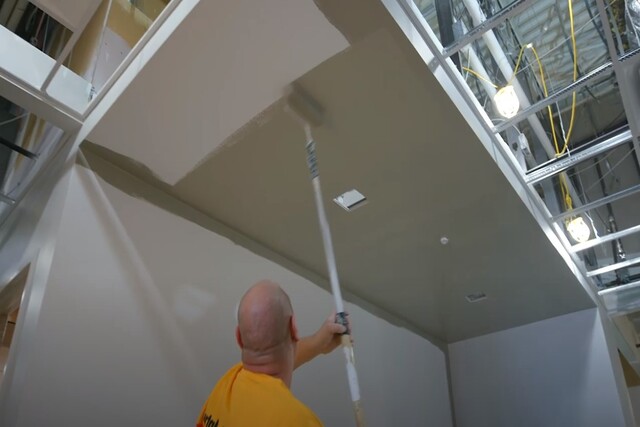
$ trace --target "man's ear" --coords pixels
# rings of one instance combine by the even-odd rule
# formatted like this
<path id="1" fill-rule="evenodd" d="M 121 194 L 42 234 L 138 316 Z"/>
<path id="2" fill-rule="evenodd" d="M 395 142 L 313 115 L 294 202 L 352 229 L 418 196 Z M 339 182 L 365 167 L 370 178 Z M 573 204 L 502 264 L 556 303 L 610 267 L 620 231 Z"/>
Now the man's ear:
<path id="1" fill-rule="evenodd" d="M 289 326 L 292 339 L 296 343 L 299 339 L 297 326 L 295 318 L 295 314 L 290 317 L 289 324 Z"/>
<path id="2" fill-rule="evenodd" d="M 241 350 L 242 349 L 244 348 L 240 331 L 239 326 L 237 326 L 236 329 L 236 339 L 238 344 Z"/>

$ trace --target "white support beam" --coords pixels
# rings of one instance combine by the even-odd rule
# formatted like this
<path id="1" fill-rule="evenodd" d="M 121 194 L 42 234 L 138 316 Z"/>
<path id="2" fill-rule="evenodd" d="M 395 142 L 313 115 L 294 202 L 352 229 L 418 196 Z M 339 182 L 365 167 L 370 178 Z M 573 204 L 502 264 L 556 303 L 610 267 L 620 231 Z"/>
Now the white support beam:
<path id="1" fill-rule="evenodd" d="M 585 149 L 573 151 L 570 155 L 566 154 L 548 162 L 549 164 L 534 171 L 526 175 L 526 180 L 527 184 L 532 185 L 548 178 L 556 175 L 584 161 L 597 156 L 628 142 L 632 137 L 630 129 L 616 134 L 600 142 L 594 144 Z"/>
<path id="2" fill-rule="evenodd" d="M 72 132 L 78 130 L 82 124 L 79 118 L 64 110 L 62 106 L 49 98 L 45 98 L 43 94 L 27 85 L 23 85 L 19 83 L 13 78 L 6 76 L 0 72 L 0 92 L 4 98 L 26 109 L 37 116 L 58 127 L 66 131 Z"/>
<path id="3" fill-rule="evenodd" d="M 640 192 L 640 184 L 628 188 L 620 191 L 613 194 L 581 206 L 570 211 L 564 212 L 552 218 L 552 221 L 557 222 L 567 217 L 574 216 L 605 205 Z"/>
<path id="4" fill-rule="evenodd" d="M 624 268 L 632 266 L 640 263 L 640 256 L 632 259 L 620 262 L 613 264 L 594 270 L 588 271 L 587 274 L 588 277 L 592 277 L 615 271 Z"/>
<path id="5" fill-rule="evenodd" d="M 573 245 L 570 249 L 571 252 L 578 252 L 615 240 L 620 239 L 627 236 L 640 232 L 640 224 L 632 227 L 616 232 L 599 237 L 593 239 L 586 242 Z"/>
<path id="6" fill-rule="evenodd" d="M 55 63 L 39 90 L 46 91 L 58 71 L 73 49 L 83 33 L 84 28 L 87 26 L 100 4 L 100 0 L 94 0 L 90 1 L 84 0 L 83 5 L 86 9 L 83 14 L 78 18 L 77 22 L 73 22 L 73 28 L 66 25 L 73 33 L 65 45 L 62 51 L 58 56 Z M 75 2 L 65 1 L 58 1 L 56 2 L 50 1 L 34 0 L 42 7 L 48 5 L 52 7 L 63 5 L 67 5 L 67 9 L 60 13 L 70 13 L 76 9 L 80 9 Z M 52 16 L 60 22 L 60 14 Z M 76 7 L 68 7 L 74 3 Z"/>
<path id="7" fill-rule="evenodd" d="M 606 289 L 599 291 L 598 294 L 602 299 L 603 304 L 609 316 L 617 316 L 629 314 L 640 310 L 640 281 L 636 281 L 631 283 L 626 284 Z"/>

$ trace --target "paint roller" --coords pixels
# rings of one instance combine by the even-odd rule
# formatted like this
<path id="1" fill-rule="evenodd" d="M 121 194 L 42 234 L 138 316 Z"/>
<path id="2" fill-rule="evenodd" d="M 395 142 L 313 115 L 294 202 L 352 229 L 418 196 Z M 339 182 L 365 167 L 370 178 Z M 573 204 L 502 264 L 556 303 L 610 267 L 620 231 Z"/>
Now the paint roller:
<path id="1" fill-rule="evenodd" d="M 345 326 L 348 330 L 341 336 L 341 342 L 346 361 L 346 367 L 350 393 L 353 404 L 357 427 L 364 427 L 363 412 L 361 407 L 359 387 L 350 329 L 344 308 L 344 304 L 341 293 L 329 224 L 326 215 L 322 194 L 316 154 L 316 145 L 312 135 L 311 128 L 321 126 L 324 122 L 324 111 L 319 103 L 298 84 L 294 83 L 286 89 L 286 104 L 285 108 L 304 128 L 306 140 L 307 163 L 311 177 L 318 217 L 332 293 L 334 300 L 336 315 L 336 322 Z"/>

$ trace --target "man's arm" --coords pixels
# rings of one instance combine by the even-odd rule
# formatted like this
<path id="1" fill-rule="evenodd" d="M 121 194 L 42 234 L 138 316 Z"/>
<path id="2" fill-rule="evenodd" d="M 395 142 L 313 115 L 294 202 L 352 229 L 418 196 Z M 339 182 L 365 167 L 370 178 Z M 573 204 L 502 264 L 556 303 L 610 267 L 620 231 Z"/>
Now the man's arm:
<path id="1" fill-rule="evenodd" d="M 300 339 L 297 343 L 296 353 L 294 365 L 294 369 L 313 359 L 320 354 L 328 354 L 340 345 L 341 335 L 347 330 L 344 326 L 335 322 L 335 315 L 331 315 L 325 321 L 316 333 L 310 336 Z"/>

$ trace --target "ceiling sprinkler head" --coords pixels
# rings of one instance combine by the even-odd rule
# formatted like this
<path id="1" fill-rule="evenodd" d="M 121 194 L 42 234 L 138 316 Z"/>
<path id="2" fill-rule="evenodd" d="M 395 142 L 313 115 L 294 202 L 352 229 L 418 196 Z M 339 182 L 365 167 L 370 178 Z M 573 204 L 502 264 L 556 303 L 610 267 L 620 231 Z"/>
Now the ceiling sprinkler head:
<path id="1" fill-rule="evenodd" d="M 448 237 L 444 236 L 440 238 L 440 242 L 442 245 L 446 245 L 450 242 L 449 241 Z"/>

